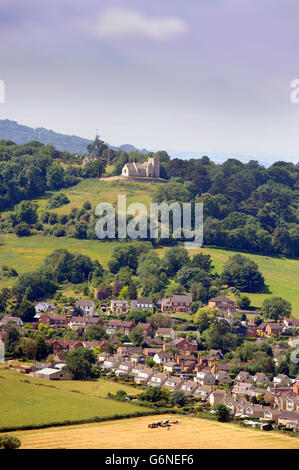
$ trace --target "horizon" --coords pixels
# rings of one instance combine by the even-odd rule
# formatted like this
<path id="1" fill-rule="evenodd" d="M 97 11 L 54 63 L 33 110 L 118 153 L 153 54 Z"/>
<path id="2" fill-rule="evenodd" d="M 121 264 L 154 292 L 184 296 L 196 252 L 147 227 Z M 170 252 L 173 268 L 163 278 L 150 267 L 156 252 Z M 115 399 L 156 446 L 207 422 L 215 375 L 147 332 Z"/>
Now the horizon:
<path id="1" fill-rule="evenodd" d="M 119 147 L 129 145 L 133 147 L 138 151 L 145 150 L 149 152 L 166 151 L 172 159 L 178 158 L 183 160 L 188 159 L 195 159 L 207 156 L 216 164 L 220 164 L 229 159 L 237 159 L 243 163 L 247 163 L 251 160 L 257 160 L 259 164 L 268 167 L 278 161 L 284 161 L 288 162 L 287 158 L 283 159 L 274 158 L 269 156 L 268 159 L 263 159 L 256 155 L 249 155 L 237 154 L 233 152 L 223 153 L 225 152 L 203 151 L 192 151 L 169 149 L 146 149 L 145 147 L 137 148 L 134 143 L 124 142 L 118 146 L 104 140 L 106 144 L 112 147 L 119 148 Z M 85 139 L 85 137 L 73 134 L 65 134 L 59 133 L 54 129 L 47 129 L 42 126 L 32 127 L 16 121 L 7 119 L 2 119 L 19 124 L 17 125 L 28 127 L 34 130 L 42 129 L 62 135 L 70 137 L 76 137 Z M 298 161 L 291 161 L 290 159 L 289 163 L 298 164 Z M 92 139 L 87 139 L 92 142 Z"/>
<path id="2" fill-rule="evenodd" d="M 298 126 L 299 122 L 299 104 L 297 99 L 291 99 L 292 85 L 298 76 L 297 54 L 299 39 L 297 24 L 299 2 L 295 0 L 276 1 L 266 0 L 258 4 L 245 0 L 240 4 L 234 0 L 218 0 L 212 3 L 205 0 L 187 0 L 183 5 L 177 0 L 149 3 L 144 0 L 86 0 L 83 5 L 77 0 L 45 0 L 42 5 L 35 0 L 2 0 L 0 7 L 2 62 L 0 79 L 5 85 L 5 102 L 0 101 L 0 118 L 20 122 L 34 128 L 43 127 L 68 135 L 75 135 L 92 140 L 98 127 L 104 140 L 115 146 L 128 142 L 136 147 L 156 151 L 160 149 L 185 155 L 195 153 L 249 156 L 267 163 L 279 160 L 297 162 L 299 154 Z"/>

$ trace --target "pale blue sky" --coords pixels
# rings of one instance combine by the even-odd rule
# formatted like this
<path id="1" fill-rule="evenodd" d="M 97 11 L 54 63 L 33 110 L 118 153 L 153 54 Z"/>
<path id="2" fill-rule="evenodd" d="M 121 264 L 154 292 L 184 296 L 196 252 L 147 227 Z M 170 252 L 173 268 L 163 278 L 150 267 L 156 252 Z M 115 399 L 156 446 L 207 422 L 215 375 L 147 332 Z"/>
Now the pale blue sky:
<path id="1" fill-rule="evenodd" d="M 0 0 L 0 78 L 6 83 L 6 104 L 0 104 L 0 118 L 8 118 L 35 127 L 42 126 L 60 132 L 93 138 L 97 127 L 104 140 L 114 145 L 129 143 L 151 149 L 171 149 L 207 153 L 211 152 L 252 155 L 262 159 L 283 159 L 296 161 L 299 154 L 299 104 L 295 105 L 290 102 L 290 82 L 299 76 L 299 0 L 162 0 L 84 0 Z"/>

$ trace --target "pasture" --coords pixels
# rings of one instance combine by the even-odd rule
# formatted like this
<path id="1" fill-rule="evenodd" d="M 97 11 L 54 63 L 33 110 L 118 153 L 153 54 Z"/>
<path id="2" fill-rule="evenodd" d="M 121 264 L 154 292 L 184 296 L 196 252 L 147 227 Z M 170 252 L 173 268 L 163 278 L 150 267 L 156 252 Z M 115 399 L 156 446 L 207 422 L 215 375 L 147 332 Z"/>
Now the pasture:
<path id="1" fill-rule="evenodd" d="M 230 423 L 221 423 L 211 420 L 179 416 L 181 423 L 171 426 L 169 430 L 165 428 L 149 429 L 147 424 L 167 418 L 164 414 L 163 416 L 151 416 L 73 426 L 59 427 L 47 429 L 13 432 L 21 441 L 23 449 L 51 449 L 55 448 L 78 449 L 198 449 L 299 449 L 299 438 L 286 435 L 274 431 L 268 432 L 246 428 L 246 429 Z M 168 419 L 177 419 L 178 416 L 166 415 Z"/>
<path id="2" fill-rule="evenodd" d="M 117 384 L 104 382 L 104 380 L 84 382 L 70 381 L 66 382 L 50 381 L 28 376 L 24 374 L 8 370 L 1 365 L 0 370 L 0 388 L 1 392 L 0 415 L 0 428 L 18 428 L 26 426 L 43 426 L 68 421 L 73 422 L 97 417 L 102 418 L 111 418 L 115 415 L 133 415 L 138 412 L 146 412 L 150 409 L 128 403 L 105 399 L 109 390 L 115 393 L 119 388 L 136 394 L 135 389 Z"/>
<path id="3" fill-rule="evenodd" d="M 35 269 L 40 266 L 44 258 L 58 248 L 65 248 L 73 252 L 78 252 L 90 256 L 93 260 L 97 259 L 105 267 L 117 242 L 105 242 L 98 240 L 80 240 L 72 238 L 58 238 L 50 236 L 35 235 L 31 237 L 18 238 L 13 234 L 1 234 L 0 239 L 0 266 L 7 265 L 14 268 L 21 274 Z M 141 202 L 148 206 L 151 201 L 153 189 L 157 185 L 128 181 L 105 181 L 97 179 L 85 179 L 76 185 L 62 191 L 69 198 L 70 203 L 52 211 L 62 214 L 68 214 L 73 207 L 81 208 L 84 202 L 89 201 L 93 208 L 99 203 L 108 202 L 116 206 L 118 194 L 127 194 L 127 204 L 134 202 Z M 289 259 L 282 257 L 265 256 L 255 254 L 243 253 L 256 262 L 265 278 L 268 291 L 258 294 L 247 294 L 255 308 L 260 308 L 264 299 L 272 295 L 282 297 L 292 303 L 293 311 L 293 316 L 299 318 L 299 298 L 298 294 L 299 276 L 299 260 Z M 211 255 L 216 271 L 221 274 L 224 265 L 228 258 L 238 252 L 216 248 L 205 247 L 199 250 L 190 251 L 190 255 L 200 251 Z M 39 214 L 46 209 L 46 204 L 51 194 L 49 193 L 44 197 L 36 200 Z M 3 277 L 0 281 L 0 289 L 4 287 L 11 287 L 16 279 Z M 167 248 L 163 247 L 156 250 L 161 256 Z"/>
<path id="4" fill-rule="evenodd" d="M 12 234 L 2 234 L 0 242 L 0 266 L 7 265 L 16 269 L 19 274 L 33 270 L 39 267 L 42 263 L 44 258 L 58 248 L 65 248 L 72 252 L 78 252 L 90 256 L 92 260 L 98 260 L 103 266 L 107 266 L 107 263 L 111 256 L 114 247 L 118 245 L 117 241 L 106 242 L 98 240 L 80 240 L 72 238 L 58 238 L 49 236 L 35 235 L 31 237 L 27 237 L 19 238 Z M 298 294 L 299 276 L 299 260 L 259 255 L 248 253 L 242 253 L 257 263 L 265 279 L 268 290 L 267 293 L 250 294 L 243 293 L 250 298 L 253 306 L 260 308 L 264 299 L 271 296 L 280 296 L 290 302 L 293 308 L 293 316 L 299 318 L 299 298 Z M 190 255 L 200 252 L 211 255 L 216 272 L 221 273 L 224 265 L 228 258 L 239 252 L 237 252 L 216 248 L 204 247 L 196 251 L 190 250 Z M 11 287 L 15 281 L 15 278 L 2 278 L 0 281 L 0 289 L 4 287 Z M 167 248 L 157 248 L 157 251 L 161 257 Z"/>

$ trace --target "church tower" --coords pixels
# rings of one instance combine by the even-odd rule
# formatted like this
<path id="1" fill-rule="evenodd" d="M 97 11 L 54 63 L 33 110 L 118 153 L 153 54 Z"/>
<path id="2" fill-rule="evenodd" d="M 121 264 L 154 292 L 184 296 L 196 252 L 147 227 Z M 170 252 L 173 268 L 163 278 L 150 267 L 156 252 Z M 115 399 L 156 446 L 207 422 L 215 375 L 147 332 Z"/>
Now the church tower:
<path id="1" fill-rule="evenodd" d="M 155 156 L 153 157 L 148 157 L 148 162 L 149 176 L 159 178 L 160 176 L 160 158 Z"/>

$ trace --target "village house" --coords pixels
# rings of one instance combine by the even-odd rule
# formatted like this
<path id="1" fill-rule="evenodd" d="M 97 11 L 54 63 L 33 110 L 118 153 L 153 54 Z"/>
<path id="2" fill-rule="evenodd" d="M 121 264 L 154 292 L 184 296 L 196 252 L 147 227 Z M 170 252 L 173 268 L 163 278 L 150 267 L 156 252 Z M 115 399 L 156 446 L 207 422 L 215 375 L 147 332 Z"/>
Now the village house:
<path id="1" fill-rule="evenodd" d="M 183 382 L 183 380 L 181 377 L 169 376 L 168 376 L 163 386 L 163 387 L 167 388 L 172 392 L 173 392 L 180 389 Z"/>
<path id="2" fill-rule="evenodd" d="M 4 316 L 0 321 L 0 326 L 7 326 L 11 324 L 14 326 L 21 327 L 23 326 L 23 322 L 21 319 L 21 318 L 14 316 Z"/>
<path id="3" fill-rule="evenodd" d="M 143 333 L 143 334 L 145 337 L 149 336 L 152 332 L 152 328 L 150 323 L 148 323 L 138 322 L 137 327 L 142 329 Z"/>
<path id="4" fill-rule="evenodd" d="M 114 314 L 118 315 L 123 314 L 127 314 L 129 310 L 128 304 L 129 305 L 127 300 L 116 299 L 112 299 L 111 301 L 110 308 L 111 313 Z"/>
<path id="5" fill-rule="evenodd" d="M 53 340 L 47 340 L 47 343 L 52 345 L 53 351 L 54 353 L 63 352 L 68 352 L 70 348 L 67 340 L 55 340 L 51 339 Z"/>
<path id="6" fill-rule="evenodd" d="M 257 327 L 257 335 L 260 337 L 264 338 L 266 335 L 266 329 L 267 323 L 261 322 L 263 323 L 260 323 Z"/>
<path id="7" fill-rule="evenodd" d="M 263 385 L 267 385 L 267 384 L 271 383 L 271 382 L 268 376 L 262 372 L 256 372 L 256 373 L 252 378 L 253 381 L 257 384 Z"/>
<path id="8" fill-rule="evenodd" d="M 83 299 L 77 299 L 75 303 L 75 309 L 79 309 L 83 311 L 86 316 L 93 316 L 94 314 L 95 309 L 95 305 L 93 300 Z"/>
<path id="9" fill-rule="evenodd" d="M 119 364 L 117 369 L 115 371 L 116 375 L 126 376 L 129 375 L 134 366 L 133 362 L 129 361 L 124 361 Z"/>
<path id="10" fill-rule="evenodd" d="M 186 358 L 186 360 L 181 363 L 181 367 L 183 372 L 186 373 L 191 374 L 189 373 L 194 373 L 196 365 L 197 365 L 197 361 L 194 361 L 191 357 L 190 359 Z"/>
<path id="11" fill-rule="evenodd" d="M 180 374 L 181 370 L 181 365 L 180 365 L 173 361 L 171 361 L 163 364 L 163 370 L 168 373 L 177 375 Z"/>
<path id="12" fill-rule="evenodd" d="M 107 348 L 108 343 L 106 340 L 92 341 L 84 341 L 86 340 L 82 341 L 83 347 L 84 347 L 92 351 L 96 348 L 100 348 L 102 350 L 106 348 Z"/>
<path id="13" fill-rule="evenodd" d="M 147 385 L 149 386 L 153 386 L 161 388 L 164 384 L 167 378 L 167 375 L 163 373 L 155 373 L 149 380 Z"/>
<path id="14" fill-rule="evenodd" d="M 54 314 L 42 314 L 39 319 L 38 323 L 40 324 L 42 323 L 47 326 L 54 329 L 67 327 L 68 322 L 67 317 L 66 315 Z"/>
<path id="15" fill-rule="evenodd" d="M 236 410 L 236 407 L 239 405 L 240 401 L 232 396 L 231 394 L 227 393 L 223 398 L 221 401 L 221 403 L 225 404 L 231 411 L 232 414 L 235 414 Z"/>
<path id="16" fill-rule="evenodd" d="M 194 381 L 190 380 L 188 380 L 184 382 L 181 387 L 180 390 L 187 394 L 191 394 L 192 395 L 195 391 L 198 386 L 198 383 Z"/>
<path id="17" fill-rule="evenodd" d="M 196 352 L 198 348 L 198 345 L 196 341 L 192 341 L 184 338 L 177 338 L 172 341 L 167 343 L 164 343 L 163 348 L 163 350 L 166 350 L 166 348 L 175 348 L 179 350 L 181 352 L 183 351 Z"/>
<path id="18" fill-rule="evenodd" d="M 271 382 L 268 376 L 262 372 L 256 372 L 256 373 L 252 378 L 253 382 L 256 382 L 254 383 L 262 385 L 266 385 L 270 383 L 272 383 Z"/>
<path id="19" fill-rule="evenodd" d="M 191 360 L 194 364 L 194 365 L 198 364 L 198 361 L 196 356 L 195 356 L 194 353 L 187 355 L 177 354 L 175 355 L 175 359 L 178 364 L 183 365 L 186 361 L 190 362 Z M 200 370 L 203 368 L 202 366 Z"/>
<path id="20" fill-rule="evenodd" d="M 168 362 L 173 361 L 174 358 L 173 353 L 169 352 L 162 351 L 156 353 L 153 358 L 154 362 L 160 365 L 164 365 L 163 364 Z"/>
<path id="21" fill-rule="evenodd" d="M 293 337 L 289 338 L 287 343 L 290 348 L 295 348 L 299 346 L 299 337 L 294 337 L 292 338 Z"/>
<path id="22" fill-rule="evenodd" d="M 294 412 L 298 412 L 299 414 L 299 397 L 297 396 L 288 396 L 286 403 L 286 411 Z"/>
<path id="23" fill-rule="evenodd" d="M 206 401 L 213 390 L 213 387 L 212 387 L 208 385 L 200 385 L 202 386 L 198 386 L 198 388 L 193 392 L 193 396 L 203 401 Z"/>
<path id="24" fill-rule="evenodd" d="M 214 390 L 209 396 L 209 402 L 211 406 L 213 406 L 218 403 L 220 403 L 223 399 L 227 392 L 223 390 Z"/>
<path id="25" fill-rule="evenodd" d="M 240 371 L 237 375 L 234 380 L 236 382 L 249 382 L 253 381 L 253 377 L 248 373 L 250 372 L 244 371 Z"/>
<path id="26" fill-rule="evenodd" d="M 186 295 L 173 295 L 166 298 L 163 298 L 162 301 L 161 308 L 162 312 L 170 310 L 174 312 L 181 313 L 191 313 L 192 295 L 190 294 Z"/>
<path id="27" fill-rule="evenodd" d="M 109 320 L 106 327 L 106 333 L 110 335 L 116 333 L 114 332 L 119 331 L 124 335 L 128 335 L 135 326 L 135 322 L 133 321 L 112 320 Z"/>
<path id="28" fill-rule="evenodd" d="M 275 397 L 275 408 L 276 406 L 279 410 L 286 411 L 294 411 L 299 412 L 299 400 L 297 395 L 296 395 L 291 391 L 289 392 L 284 392 L 280 394 L 281 395 Z"/>
<path id="29" fill-rule="evenodd" d="M 175 336 L 175 331 L 171 328 L 165 328 L 159 327 L 156 332 L 155 337 L 163 337 L 163 339 L 169 339 L 174 340 L 176 335 Z"/>
<path id="30" fill-rule="evenodd" d="M 278 420 L 281 415 L 282 412 L 280 410 L 274 409 L 271 407 L 264 407 L 264 410 L 263 419 L 269 421 L 273 422 L 276 424 L 278 424 Z"/>
<path id="31" fill-rule="evenodd" d="M 52 304 L 45 302 L 40 302 L 35 305 L 35 309 L 36 313 L 34 317 L 35 319 L 39 319 L 42 313 L 56 313 L 56 306 Z"/>
<path id="32" fill-rule="evenodd" d="M 102 351 L 96 355 L 97 359 L 97 362 L 100 364 L 104 363 L 104 361 L 111 355 L 108 352 Z"/>
<path id="33" fill-rule="evenodd" d="M 257 326 L 255 323 L 247 321 L 246 322 L 245 320 L 244 325 L 246 328 L 246 332 L 245 337 L 254 338 L 257 336 Z"/>
<path id="34" fill-rule="evenodd" d="M 195 380 L 201 385 L 214 385 L 215 383 L 215 377 L 213 373 L 208 369 L 204 369 L 198 372 L 197 372 Z"/>
<path id="35" fill-rule="evenodd" d="M 210 349 L 209 352 L 209 356 L 217 357 L 219 360 L 223 359 L 223 354 L 221 350 L 219 349 L 215 350 L 217 349 Z"/>
<path id="36" fill-rule="evenodd" d="M 36 377 L 49 380 L 70 380 L 72 379 L 72 375 L 68 370 L 61 368 L 54 367 L 56 368 L 54 368 L 46 367 L 32 374 Z"/>
<path id="37" fill-rule="evenodd" d="M 144 364 L 145 360 L 146 359 L 144 355 L 140 353 L 141 354 L 135 353 L 137 354 L 133 354 L 130 359 L 133 364 Z"/>
<path id="38" fill-rule="evenodd" d="M 138 299 L 134 299 L 130 301 L 130 306 L 131 310 L 139 308 L 138 309 L 154 310 L 153 309 L 153 303 L 152 299 L 144 298 L 140 298 Z"/>
<path id="39" fill-rule="evenodd" d="M 218 384 L 223 384 L 228 383 L 226 384 L 231 384 L 233 381 L 229 374 L 225 371 L 217 371 L 215 375 L 215 379 Z"/>
<path id="40" fill-rule="evenodd" d="M 239 382 L 233 387 L 232 391 L 232 395 L 236 397 L 239 396 L 247 396 L 247 394 L 250 398 L 254 396 L 257 397 L 258 395 L 262 395 L 266 394 L 264 389 L 257 388 L 251 383 Z"/>
<path id="41" fill-rule="evenodd" d="M 125 356 L 126 355 L 130 357 L 134 354 L 139 353 L 141 353 L 142 349 L 141 347 L 130 346 L 126 345 L 121 345 L 117 347 L 117 354 L 121 356 Z"/>
<path id="42" fill-rule="evenodd" d="M 265 328 L 265 332 L 266 336 L 270 337 L 272 335 L 276 336 L 276 338 L 282 334 L 283 332 L 283 325 L 279 323 L 267 323 Z"/>
<path id="43" fill-rule="evenodd" d="M 219 361 L 219 359 L 218 355 L 211 356 L 207 356 L 199 354 L 198 359 L 199 364 L 204 367 L 212 367 L 216 364 L 215 363 Z"/>
<path id="44" fill-rule="evenodd" d="M 299 330 L 299 319 L 288 318 L 284 318 L 283 323 L 289 330 L 294 329 Z"/>
<path id="45" fill-rule="evenodd" d="M 121 363 L 121 362 L 120 358 L 116 356 L 111 355 L 107 357 L 106 358 L 102 364 L 102 368 L 106 370 L 116 371 Z"/>
<path id="46" fill-rule="evenodd" d="M 134 377 L 134 378 L 138 376 L 139 372 L 141 372 L 145 367 L 144 365 L 137 363 L 133 363 L 133 367 L 130 372 L 130 376 Z"/>
<path id="47" fill-rule="evenodd" d="M 85 332 L 88 327 L 88 326 L 95 325 L 103 325 L 103 321 L 100 317 L 96 318 L 85 316 L 74 316 L 70 319 L 69 326 L 72 330 L 83 329 Z"/>
<path id="48" fill-rule="evenodd" d="M 238 415 L 236 414 L 253 418 L 259 418 L 263 417 L 264 413 L 264 407 L 261 405 L 256 404 L 252 404 L 249 402 L 245 401 L 238 404 L 235 409 L 235 414 Z"/>
<path id="49" fill-rule="evenodd" d="M 159 346 L 163 347 L 163 340 L 159 339 L 161 338 L 156 338 L 148 337 L 149 336 L 145 337 L 144 338 L 142 343 L 144 347 L 154 347 L 156 346 L 161 347 Z"/>
<path id="50" fill-rule="evenodd" d="M 152 358 L 154 357 L 156 353 L 158 353 L 162 352 L 162 349 L 160 348 L 144 348 L 143 350 L 143 354 L 148 358 Z"/>
<path id="51" fill-rule="evenodd" d="M 134 378 L 135 383 L 140 384 L 147 384 L 153 375 L 154 374 L 154 370 L 152 368 L 148 367 L 143 367 L 142 369 L 138 371 Z M 132 371 L 133 373 L 133 368 Z"/>
<path id="52" fill-rule="evenodd" d="M 270 380 L 267 375 L 261 372 L 257 372 L 252 378 L 253 381 L 258 384 L 265 385 L 270 383 Z"/>
<path id="53" fill-rule="evenodd" d="M 285 411 L 287 412 L 282 412 L 278 419 L 278 425 L 286 426 L 287 427 L 297 431 L 299 430 L 299 413 L 289 412 Z"/>
<path id="54" fill-rule="evenodd" d="M 238 312 L 236 308 L 233 300 L 228 298 L 224 296 L 218 296 L 213 298 L 209 299 L 208 304 L 209 307 L 213 307 L 215 308 L 221 313 L 227 316 L 230 316 Z"/>
<path id="55" fill-rule="evenodd" d="M 273 378 L 273 381 L 274 387 L 290 387 L 292 383 L 291 379 L 286 375 L 284 374 L 278 374 L 277 376 Z"/>
<path id="56" fill-rule="evenodd" d="M 216 363 L 214 364 L 213 364 L 211 368 L 211 372 L 214 374 L 221 371 L 229 373 L 231 370 L 232 366 L 230 364 Z"/>
<path id="57" fill-rule="evenodd" d="M 299 395 L 299 376 L 297 379 L 296 377 L 296 381 L 293 385 L 293 392 L 297 395 Z"/>

